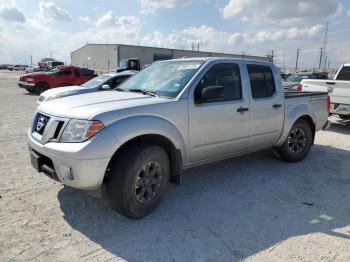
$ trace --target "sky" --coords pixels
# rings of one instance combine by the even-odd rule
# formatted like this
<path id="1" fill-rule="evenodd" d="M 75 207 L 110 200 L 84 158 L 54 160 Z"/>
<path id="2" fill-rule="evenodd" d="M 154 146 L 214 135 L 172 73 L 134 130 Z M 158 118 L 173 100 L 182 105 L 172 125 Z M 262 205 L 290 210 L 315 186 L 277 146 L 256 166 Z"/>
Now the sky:
<path id="1" fill-rule="evenodd" d="M 327 60 L 333 69 L 346 62 L 350 62 L 350 1 L 346 0 L 184 0 L 130 0 L 126 1 L 112 0 L 108 1 L 104 0 L 0 0 L 0 63 L 29 63 L 31 55 L 36 63 L 42 57 L 52 57 L 70 63 L 70 53 L 88 43 L 118 43 L 184 49 L 190 50 L 193 43 L 198 43 L 201 51 L 221 52 L 264 56 L 274 51 L 275 63 L 280 66 L 295 67 L 296 50 L 300 49 L 299 67 L 318 67 L 320 49 L 323 45 L 326 23 L 329 23 L 327 51 Z"/>

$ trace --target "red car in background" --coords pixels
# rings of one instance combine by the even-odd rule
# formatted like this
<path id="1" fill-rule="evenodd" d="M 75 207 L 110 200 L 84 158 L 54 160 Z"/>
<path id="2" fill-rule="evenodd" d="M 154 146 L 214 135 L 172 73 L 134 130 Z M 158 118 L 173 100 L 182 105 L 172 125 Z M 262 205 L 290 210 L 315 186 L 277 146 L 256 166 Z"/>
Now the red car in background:
<path id="1" fill-rule="evenodd" d="M 48 72 L 37 72 L 28 74 L 21 76 L 18 82 L 19 86 L 26 89 L 27 91 L 32 92 L 41 93 L 49 89 L 53 88 L 66 86 L 81 85 L 93 78 L 97 76 L 93 70 L 71 66 L 60 66 Z"/>

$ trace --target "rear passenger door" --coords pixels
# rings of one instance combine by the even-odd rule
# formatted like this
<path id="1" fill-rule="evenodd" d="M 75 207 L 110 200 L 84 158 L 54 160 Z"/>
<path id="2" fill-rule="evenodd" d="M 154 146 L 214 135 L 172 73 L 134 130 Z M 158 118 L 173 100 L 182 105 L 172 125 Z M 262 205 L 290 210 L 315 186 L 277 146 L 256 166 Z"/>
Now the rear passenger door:
<path id="1" fill-rule="evenodd" d="M 251 94 L 250 113 L 250 123 L 248 148 L 251 149 L 264 146 L 271 145 L 280 137 L 283 126 L 284 118 L 284 95 L 281 86 L 276 86 L 277 84 L 281 85 L 280 80 L 275 78 L 270 66 L 255 64 L 247 64 L 247 70 L 249 78 Z"/>
<path id="2" fill-rule="evenodd" d="M 247 149 L 249 128 L 249 99 L 246 99 L 246 90 L 242 88 L 240 69 L 239 65 L 235 63 L 220 63 L 211 66 L 204 74 L 191 92 L 188 100 L 189 108 L 189 130 L 190 150 L 191 160 L 194 162 L 227 155 Z M 199 98 L 199 94 L 203 88 L 208 86 L 222 86 L 224 90 L 224 94 L 221 98 L 211 101 L 201 102 Z"/>

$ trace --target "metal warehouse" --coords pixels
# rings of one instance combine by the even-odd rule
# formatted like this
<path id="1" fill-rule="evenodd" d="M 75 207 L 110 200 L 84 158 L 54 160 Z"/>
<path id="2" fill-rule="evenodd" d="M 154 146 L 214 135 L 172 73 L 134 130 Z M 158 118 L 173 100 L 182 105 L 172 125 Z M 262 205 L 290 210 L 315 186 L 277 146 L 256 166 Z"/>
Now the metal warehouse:
<path id="1" fill-rule="evenodd" d="M 224 57 L 243 58 L 268 61 L 268 57 L 264 56 L 253 56 L 242 54 L 233 54 L 185 50 L 162 48 L 152 47 L 117 44 L 87 44 L 71 53 L 71 64 L 75 66 L 85 67 L 99 71 L 108 71 L 116 68 L 122 59 L 138 58 L 142 66 L 153 63 L 154 61 L 187 57 Z"/>

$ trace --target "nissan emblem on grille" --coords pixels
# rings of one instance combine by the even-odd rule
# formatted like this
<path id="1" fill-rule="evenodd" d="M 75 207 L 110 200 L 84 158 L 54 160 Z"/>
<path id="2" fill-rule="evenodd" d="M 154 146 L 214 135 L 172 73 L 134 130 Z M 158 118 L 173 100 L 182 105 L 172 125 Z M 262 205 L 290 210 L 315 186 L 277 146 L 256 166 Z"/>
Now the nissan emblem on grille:
<path id="1" fill-rule="evenodd" d="M 41 133 L 42 129 L 45 127 L 47 119 L 46 121 L 46 118 L 43 116 L 39 116 L 37 121 L 36 130 L 37 132 Z"/>

